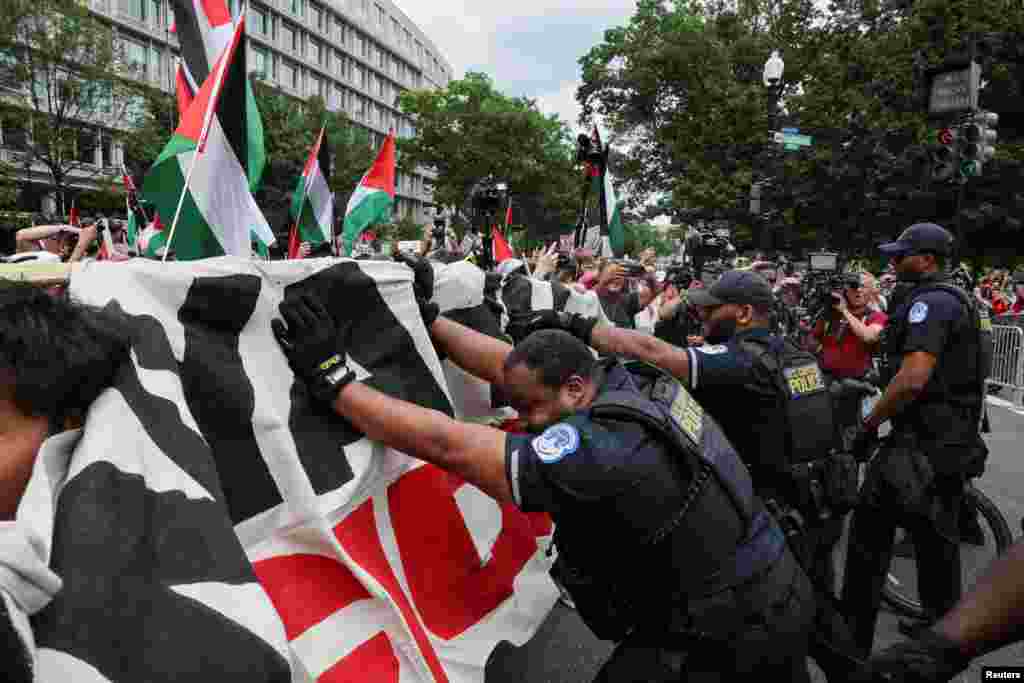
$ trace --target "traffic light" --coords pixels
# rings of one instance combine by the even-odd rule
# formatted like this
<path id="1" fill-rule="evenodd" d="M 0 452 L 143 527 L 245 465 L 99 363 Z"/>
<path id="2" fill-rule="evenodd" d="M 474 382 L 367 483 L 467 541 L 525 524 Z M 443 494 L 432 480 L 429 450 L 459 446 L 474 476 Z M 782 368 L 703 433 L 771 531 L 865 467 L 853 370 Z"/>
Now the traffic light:
<path id="1" fill-rule="evenodd" d="M 995 130 L 999 119 L 998 115 L 992 112 L 981 111 L 974 114 L 969 122 L 962 127 L 961 158 L 961 170 L 965 176 L 981 176 L 983 164 L 994 156 L 995 151 L 994 146 L 998 136 Z"/>
<path id="2" fill-rule="evenodd" d="M 936 146 L 931 149 L 931 158 L 932 164 L 931 179 L 936 182 L 942 182 L 953 180 L 956 176 L 960 166 L 957 145 L 957 130 L 949 128 L 944 128 L 937 131 L 935 137 Z"/>

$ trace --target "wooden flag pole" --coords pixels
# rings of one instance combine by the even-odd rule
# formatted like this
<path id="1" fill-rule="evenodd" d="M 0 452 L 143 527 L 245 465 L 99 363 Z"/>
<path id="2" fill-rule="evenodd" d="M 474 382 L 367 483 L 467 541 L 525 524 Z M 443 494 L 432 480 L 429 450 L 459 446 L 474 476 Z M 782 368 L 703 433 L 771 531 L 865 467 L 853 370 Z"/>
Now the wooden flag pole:
<path id="1" fill-rule="evenodd" d="M 191 179 L 195 169 L 197 161 L 205 144 L 212 121 L 216 111 L 216 106 L 226 71 L 229 65 L 227 59 L 222 59 L 218 71 L 211 98 L 211 102 L 204 118 L 204 122 L 188 173 L 186 177 L 185 184 L 179 200 L 164 249 L 164 254 L 161 262 L 166 262 L 168 253 L 170 252 L 173 239 L 185 198 L 189 190 Z M 247 2 L 242 5 L 240 16 L 244 19 Z M 245 45 L 241 45 L 237 47 L 245 49 Z"/>

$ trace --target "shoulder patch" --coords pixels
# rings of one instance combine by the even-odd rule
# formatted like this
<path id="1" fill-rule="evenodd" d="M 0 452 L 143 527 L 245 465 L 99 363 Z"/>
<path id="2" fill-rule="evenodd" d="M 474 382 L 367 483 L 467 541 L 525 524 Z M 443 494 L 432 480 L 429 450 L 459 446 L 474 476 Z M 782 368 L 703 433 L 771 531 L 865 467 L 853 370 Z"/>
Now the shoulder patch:
<path id="1" fill-rule="evenodd" d="M 559 423 L 548 428 L 539 436 L 532 440 L 532 447 L 542 461 L 549 464 L 557 462 L 566 456 L 574 453 L 578 450 L 580 443 L 579 431 L 572 425 L 565 423 Z"/>
<path id="2" fill-rule="evenodd" d="M 928 312 L 928 304 L 922 301 L 917 301 L 911 308 L 908 315 L 908 321 L 912 324 L 916 324 L 922 322 L 927 318 Z"/>
<path id="3" fill-rule="evenodd" d="M 708 355 L 715 355 L 728 352 L 728 347 L 725 345 L 704 345 L 706 346 L 697 347 L 696 350 L 701 353 Z"/>

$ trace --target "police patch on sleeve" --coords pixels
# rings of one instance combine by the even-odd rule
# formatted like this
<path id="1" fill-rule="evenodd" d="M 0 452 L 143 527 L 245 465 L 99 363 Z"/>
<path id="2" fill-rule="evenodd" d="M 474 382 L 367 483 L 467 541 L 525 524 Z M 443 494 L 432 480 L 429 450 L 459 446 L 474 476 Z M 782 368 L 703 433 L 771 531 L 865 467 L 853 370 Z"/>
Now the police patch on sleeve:
<path id="1" fill-rule="evenodd" d="M 697 348 L 696 350 L 703 354 L 710 355 L 715 355 L 725 353 L 728 351 L 728 347 L 724 345 L 706 345 Z"/>
<path id="2" fill-rule="evenodd" d="M 914 304 L 911 308 L 908 315 L 908 319 L 911 324 L 916 324 L 922 322 L 927 318 L 928 310 L 928 304 L 924 302 L 920 301 Z"/>
<path id="3" fill-rule="evenodd" d="M 579 433 L 574 426 L 564 423 L 559 423 L 547 429 L 532 441 L 532 447 L 542 461 L 549 464 L 557 462 L 578 450 L 580 443 Z"/>

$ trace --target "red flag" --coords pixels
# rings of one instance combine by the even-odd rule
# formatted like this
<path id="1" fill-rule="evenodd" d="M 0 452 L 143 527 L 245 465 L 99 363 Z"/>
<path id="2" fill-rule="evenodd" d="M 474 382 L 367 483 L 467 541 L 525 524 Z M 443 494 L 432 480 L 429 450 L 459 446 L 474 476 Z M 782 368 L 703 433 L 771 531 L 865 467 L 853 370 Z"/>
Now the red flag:
<path id="1" fill-rule="evenodd" d="M 185 74 L 183 65 L 179 60 L 176 71 L 176 93 L 179 116 L 179 120 L 184 117 L 195 96 L 195 91 Z"/>
<path id="2" fill-rule="evenodd" d="M 287 259 L 294 259 L 299 258 L 299 249 L 301 245 L 299 238 L 297 224 L 293 224 L 289 234 L 288 252 Z"/>
<path id="3" fill-rule="evenodd" d="M 69 215 L 69 224 L 73 226 L 80 227 L 80 218 L 78 208 L 73 204 L 70 210 Z"/>
<path id="4" fill-rule="evenodd" d="M 507 208 L 505 225 L 507 230 L 510 226 L 512 221 L 512 213 L 511 198 L 509 198 L 508 208 Z"/>
<path id="5" fill-rule="evenodd" d="M 492 227 L 492 252 L 494 263 L 499 263 L 514 256 L 513 252 L 505 238 L 501 233 L 497 226 Z"/>

